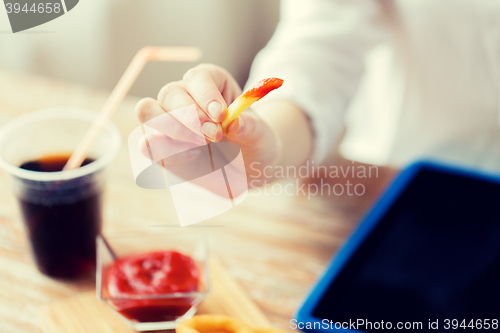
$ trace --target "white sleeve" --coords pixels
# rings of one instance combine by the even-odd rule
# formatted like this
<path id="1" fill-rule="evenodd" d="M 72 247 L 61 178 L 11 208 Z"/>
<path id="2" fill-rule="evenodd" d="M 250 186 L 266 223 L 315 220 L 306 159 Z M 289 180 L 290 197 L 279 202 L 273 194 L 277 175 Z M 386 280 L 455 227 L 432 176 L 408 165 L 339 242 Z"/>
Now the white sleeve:
<path id="1" fill-rule="evenodd" d="M 319 163 L 324 159 L 338 139 L 343 127 L 343 115 L 362 75 L 366 51 L 381 41 L 384 35 L 384 30 L 377 21 L 380 17 L 380 7 L 375 0 L 282 0 L 280 21 L 273 36 L 265 48 L 258 53 L 252 65 L 248 85 L 264 78 L 274 76 L 284 79 L 283 86 L 270 94 L 264 100 L 283 98 L 291 100 L 295 103 L 310 117 L 315 135 L 315 144 L 313 159 Z"/>

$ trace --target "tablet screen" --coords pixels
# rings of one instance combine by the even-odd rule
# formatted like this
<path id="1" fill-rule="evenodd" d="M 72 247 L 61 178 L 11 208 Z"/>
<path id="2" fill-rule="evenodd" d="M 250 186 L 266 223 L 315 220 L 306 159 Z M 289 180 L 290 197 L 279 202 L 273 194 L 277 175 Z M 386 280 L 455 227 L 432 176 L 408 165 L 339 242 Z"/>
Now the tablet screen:
<path id="1" fill-rule="evenodd" d="M 420 321 L 427 325 L 428 320 L 445 319 L 500 319 L 500 185 L 485 181 L 422 168 L 344 267 L 325 293 L 313 312 L 313 317 L 340 322 L 361 319 L 372 321 Z"/>

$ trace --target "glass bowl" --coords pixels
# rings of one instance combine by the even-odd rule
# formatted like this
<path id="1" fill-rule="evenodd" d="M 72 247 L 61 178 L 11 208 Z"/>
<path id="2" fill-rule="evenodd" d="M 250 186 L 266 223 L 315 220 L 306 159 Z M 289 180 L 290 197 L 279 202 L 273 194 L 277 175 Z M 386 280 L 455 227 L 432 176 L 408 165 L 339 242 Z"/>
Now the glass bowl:
<path id="1" fill-rule="evenodd" d="M 176 328 L 178 322 L 193 316 L 202 300 L 207 296 L 210 290 L 209 273 L 207 259 L 208 254 L 206 234 L 202 231 L 187 229 L 180 231 L 169 229 L 168 232 L 159 231 L 152 235 L 117 236 L 109 237 L 98 236 L 96 241 L 97 253 L 96 288 L 97 297 L 119 316 L 133 329 L 137 331 L 168 329 Z M 159 251 L 176 251 L 193 259 L 199 275 L 196 291 L 141 295 L 134 294 L 117 297 L 111 296 L 108 290 L 108 276 L 111 267 L 115 261 L 125 256 L 151 253 Z"/>

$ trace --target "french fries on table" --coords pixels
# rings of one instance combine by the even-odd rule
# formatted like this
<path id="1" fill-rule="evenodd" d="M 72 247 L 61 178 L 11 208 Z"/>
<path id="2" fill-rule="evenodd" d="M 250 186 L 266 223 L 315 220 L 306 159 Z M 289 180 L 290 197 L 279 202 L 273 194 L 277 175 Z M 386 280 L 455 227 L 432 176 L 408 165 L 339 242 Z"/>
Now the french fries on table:
<path id="1" fill-rule="evenodd" d="M 286 331 L 275 328 L 254 328 L 239 320 L 225 315 L 207 314 L 196 315 L 189 319 L 181 321 L 176 329 L 176 333 L 216 333 L 220 332 L 231 333 L 286 333 Z"/>

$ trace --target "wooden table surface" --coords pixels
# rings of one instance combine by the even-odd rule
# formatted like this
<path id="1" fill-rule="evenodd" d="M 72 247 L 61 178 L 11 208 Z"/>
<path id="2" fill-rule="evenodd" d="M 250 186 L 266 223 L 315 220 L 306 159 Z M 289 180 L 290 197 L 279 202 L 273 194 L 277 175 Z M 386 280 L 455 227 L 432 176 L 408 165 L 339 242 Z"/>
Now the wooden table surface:
<path id="1" fill-rule="evenodd" d="M 379 167 L 378 177 L 353 180 L 365 186 L 367 192 L 363 196 L 333 195 L 306 197 L 302 196 L 273 195 L 251 191 L 242 204 L 223 214 L 199 224 L 218 227 L 209 229 L 211 253 L 221 258 L 228 268 L 231 275 L 239 282 L 275 326 L 287 329 L 292 315 L 328 261 L 357 224 L 395 171 Z M 33 264 L 16 201 L 9 188 L 6 175 L 0 172 L 0 332 L 37 332 L 37 312 L 43 306 L 51 302 L 74 296 L 81 292 L 95 288 L 93 276 L 70 282 L 54 280 L 39 273 Z M 117 157 L 109 169 L 104 202 L 104 233 L 131 233 L 176 225 L 177 221 L 172 200 L 168 192 L 141 189 L 135 185 L 128 157 L 126 142 L 128 135 L 138 124 L 134 114 L 134 106 L 138 99 L 128 96 L 112 119 L 122 133 L 123 145 Z M 0 126 L 20 115 L 41 108 L 64 106 L 76 106 L 98 111 L 103 104 L 109 92 L 31 75 L 0 71 Z M 353 163 L 338 158 L 331 161 L 336 165 L 349 166 Z M 345 179 L 335 180 L 345 183 Z"/>

